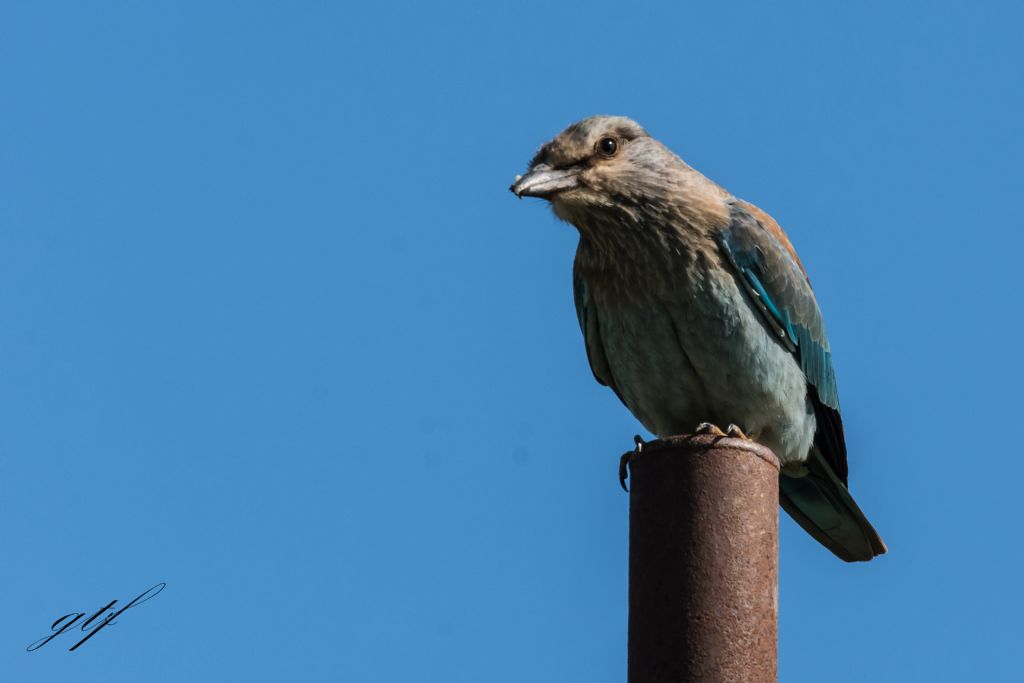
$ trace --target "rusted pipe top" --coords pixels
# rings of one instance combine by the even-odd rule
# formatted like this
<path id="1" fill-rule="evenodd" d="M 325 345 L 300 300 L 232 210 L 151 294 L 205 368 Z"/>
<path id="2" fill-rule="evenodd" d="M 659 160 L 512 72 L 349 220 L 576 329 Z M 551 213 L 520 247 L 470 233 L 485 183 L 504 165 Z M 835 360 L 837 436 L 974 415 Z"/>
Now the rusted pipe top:
<path id="1" fill-rule="evenodd" d="M 645 452 L 670 448 L 689 447 L 697 451 L 709 451 L 718 448 L 749 451 L 767 462 L 777 469 L 780 469 L 780 462 L 774 453 L 766 447 L 754 441 L 735 438 L 701 434 L 702 435 L 686 435 L 672 436 L 652 441 L 643 442 L 640 448 L 633 451 L 640 456 Z"/>
<path id="2" fill-rule="evenodd" d="M 627 452 L 621 457 L 619 475 L 621 487 L 627 491 L 628 466 L 637 458 L 646 453 L 667 449 L 683 448 L 692 454 L 709 454 L 717 449 L 723 449 L 747 451 L 755 455 L 777 470 L 781 469 L 780 462 L 774 452 L 755 441 L 707 434 L 693 434 L 672 436 L 645 442 L 636 436 L 637 445 L 635 449 Z"/>

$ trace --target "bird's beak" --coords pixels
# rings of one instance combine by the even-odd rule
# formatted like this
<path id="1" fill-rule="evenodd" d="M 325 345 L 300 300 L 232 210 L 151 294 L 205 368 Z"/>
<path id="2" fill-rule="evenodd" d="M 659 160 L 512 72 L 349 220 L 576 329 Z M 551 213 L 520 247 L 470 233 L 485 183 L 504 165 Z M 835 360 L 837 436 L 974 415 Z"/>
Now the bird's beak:
<path id="1" fill-rule="evenodd" d="M 527 196 L 531 197 L 548 198 L 559 192 L 578 186 L 578 168 L 554 169 L 546 164 L 538 164 L 525 175 L 517 177 L 509 189 L 518 197 Z"/>

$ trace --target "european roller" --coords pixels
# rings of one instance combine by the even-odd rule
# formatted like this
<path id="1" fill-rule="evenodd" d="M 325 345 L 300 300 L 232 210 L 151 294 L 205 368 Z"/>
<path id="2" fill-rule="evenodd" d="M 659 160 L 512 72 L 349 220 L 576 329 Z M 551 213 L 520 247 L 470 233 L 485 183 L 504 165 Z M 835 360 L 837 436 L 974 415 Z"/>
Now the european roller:
<path id="1" fill-rule="evenodd" d="M 781 461 L 780 504 L 807 532 L 844 561 L 865 561 L 886 552 L 886 546 L 849 493 L 846 449 L 835 375 L 821 312 L 805 271 L 788 237 L 773 219 L 757 207 L 735 197 L 691 167 L 627 117 L 596 116 L 574 124 L 540 148 L 527 170 L 510 188 L 516 195 L 547 199 L 557 217 L 575 226 L 580 236 L 573 271 L 575 303 L 589 363 L 598 382 L 609 387 L 648 430 L 660 437 L 696 431 L 754 439 L 772 449 Z"/>

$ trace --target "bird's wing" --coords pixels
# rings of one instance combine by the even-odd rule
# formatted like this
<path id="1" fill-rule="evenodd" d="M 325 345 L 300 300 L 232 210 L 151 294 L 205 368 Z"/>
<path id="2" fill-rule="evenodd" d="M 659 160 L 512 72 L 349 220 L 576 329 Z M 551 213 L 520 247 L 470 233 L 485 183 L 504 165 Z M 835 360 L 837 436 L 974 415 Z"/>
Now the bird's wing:
<path id="1" fill-rule="evenodd" d="M 846 486 L 848 473 L 846 451 L 836 381 L 822 316 L 809 281 L 791 245 L 778 225 L 762 211 L 745 202 L 735 201 L 732 205 L 730 224 L 717 235 L 718 243 L 737 272 L 740 280 L 780 342 L 793 353 L 804 373 L 810 388 L 818 425 L 815 443 L 841 482 Z"/>
<path id="2" fill-rule="evenodd" d="M 814 443 L 808 456 L 804 477 L 780 476 L 780 504 L 808 532 L 845 561 L 865 561 L 886 552 L 886 546 L 847 490 L 847 459 L 835 377 L 822 317 L 806 274 L 785 234 L 771 218 L 752 205 L 734 200 L 729 225 L 718 234 L 718 242 L 768 326 L 794 355 L 806 378 L 817 424 Z"/>
<path id="3" fill-rule="evenodd" d="M 579 272 L 578 265 L 574 265 L 573 274 L 573 285 L 575 305 L 579 324 L 584 337 L 585 346 L 589 363 L 595 378 L 599 383 L 612 389 L 619 398 L 624 403 L 622 396 L 614 381 L 601 339 L 597 308 L 593 304 L 585 280 Z"/>

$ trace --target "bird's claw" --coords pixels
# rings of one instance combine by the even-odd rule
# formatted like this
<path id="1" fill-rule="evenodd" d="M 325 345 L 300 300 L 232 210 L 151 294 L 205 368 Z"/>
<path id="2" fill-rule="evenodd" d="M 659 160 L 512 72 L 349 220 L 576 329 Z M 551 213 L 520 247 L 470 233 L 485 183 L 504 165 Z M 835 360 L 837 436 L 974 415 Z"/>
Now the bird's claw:
<path id="1" fill-rule="evenodd" d="M 710 435 L 718 437 L 724 437 L 729 436 L 717 426 L 708 422 L 702 422 L 696 428 L 695 433 L 699 435 Z"/>
<path id="2" fill-rule="evenodd" d="M 620 484 L 625 491 L 629 492 L 626 482 L 628 475 L 628 466 L 634 457 L 641 453 L 645 442 L 638 434 L 634 436 L 635 449 L 627 452 L 620 457 L 619 472 L 619 478 Z"/>
<path id="3" fill-rule="evenodd" d="M 753 440 L 738 426 L 734 424 L 729 424 L 726 431 L 727 436 L 734 438 L 738 438 L 747 441 Z"/>

